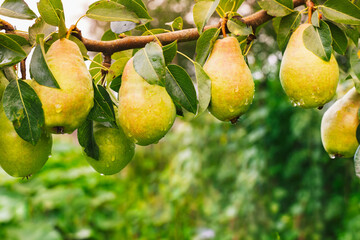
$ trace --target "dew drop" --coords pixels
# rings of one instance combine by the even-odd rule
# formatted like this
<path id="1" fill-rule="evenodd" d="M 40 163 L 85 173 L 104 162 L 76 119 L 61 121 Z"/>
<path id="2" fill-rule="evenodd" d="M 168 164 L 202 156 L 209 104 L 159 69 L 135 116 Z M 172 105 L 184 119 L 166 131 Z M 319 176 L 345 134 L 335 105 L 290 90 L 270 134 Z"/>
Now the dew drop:
<path id="1" fill-rule="evenodd" d="M 56 104 L 55 107 L 56 114 L 57 113 L 61 113 L 62 111 L 62 106 L 60 104 Z"/>
<path id="2" fill-rule="evenodd" d="M 234 110 L 233 106 L 229 106 L 229 109 L 228 109 L 231 113 L 235 111 Z"/>
<path id="3" fill-rule="evenodd" d="M 104 174 L 102 173 L 99 175 L 104 176 Z"/>
<path id="4" fill-rule="evenodd" d="M 334 154 L 329 154 L 329 156 L 331 159 L 335 159 L 336 157 L 336 155 Z"/>

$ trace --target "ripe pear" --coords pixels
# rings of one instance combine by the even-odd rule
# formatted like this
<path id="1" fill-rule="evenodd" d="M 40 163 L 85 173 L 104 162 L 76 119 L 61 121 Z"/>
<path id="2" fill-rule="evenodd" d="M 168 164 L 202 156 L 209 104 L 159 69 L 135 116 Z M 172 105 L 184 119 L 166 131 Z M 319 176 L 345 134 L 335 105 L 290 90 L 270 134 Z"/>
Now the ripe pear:
<path id="1" fill-rule="evenodd" d="M 338 100 L 327 110 L 323 116 L 321 124 L 321 136 L 323 145 L 325 149 L 329 154 L 333 158 L 337 157 L 341 157 L 346 158 L 353 157 L 357 148 L 359 144 L 356 137 L 356 132 L 359 122 L 358 111 L 360 107 L 360 94 L 358 94 L 355 88 L 352 88 L 348 93 Z"/>
<path id="2" fill-rule="evenodd" d="M 124 69 L 122 79 L 122 84 L 119 91 L 119 105 L 118 112 L 119 122 L 125 134 L 137 144 L 145 146 L 159 141 L 169 130 L 173 125 L 176 115 L 176 108 L 171 98 L 164 87 L 157 85 L 151 85 L 136 72 L 133 65 L 133 59 L 130 59 L 127 63 Z"/>
<path id="3" fill-rule="evenodd" d="M 205 71 L 211 79 L 211 100 L 209 110 L 213 116 L 222 121 L 230 121 L 235 122 L 241 115 L 247 111 L 251 104 L 254 96 L 254 82 L 250 70 L 245 61 L 238 42 L 236 38 L 232 37 L 225 37 L 227 38 L 217 40 L 215 43 L 212 51 L 204 66 Z"/>
<path id="4" fill-rule="evenodd" d="M 93 93 L 92 78 L 83 60 L 79 47 L 73 42 L 67 39 L 60 39 L 53 43 L 46 54 L 46 58 L 50 69 L 61 89 L 52 88 L 40 85 L 35 81 L 32 82 L 32 86 L 37 93 L 42 103 L 45 117 L 45 125 L 48 131 L 52 133 L 71 133 L 81 125 L 85 120 L 94 103 L 93 100 Z"/>
<path id="5" fill-rule="evenodd" d="M 122 129 L 110 128 L 98 123 L 94 127 L 94 135 L 95 141 L 99 148 L 99 160 L 96 160 L 90 157 L 86 157 L 89 164 L 98 172 L 105 175 L 110 175 L 115 174 L 119 172 L 130 162 L 134 155 L 135 145 L 131 140 L 127 138 Z"/>
<path id="6" fill-rule="evenodd" d="M 51 153 L 52 143 L 52 138 L 49 134 L 44 131 L 39 141 L 35 146 L 19 137 L 14 128 L 12 123 L 6 116 L 1 103 L 0 110 L 0 165 L 6 173 L 14 177 L 27 177 L 37 172 L 41 169 L 48 159 Z"/>
<path id="7" fill-rule="evenodd" d="M 303 108 L 312 108 L 321 107 L 332 99 L 335 94 L 339 79 L 339 70 L 337 62 L 333 54 L 332 54 L 329 62 L 326 62 L 306 48 L 303 41 L 303 36 L 304 30 L 311 26 L 311 24 L 301 24 L 292 35 L 286 49 L 282 60 L 280 72 L 280 79 L 283 89 L 290 99 L 294 106 L 299 106 Z"/>

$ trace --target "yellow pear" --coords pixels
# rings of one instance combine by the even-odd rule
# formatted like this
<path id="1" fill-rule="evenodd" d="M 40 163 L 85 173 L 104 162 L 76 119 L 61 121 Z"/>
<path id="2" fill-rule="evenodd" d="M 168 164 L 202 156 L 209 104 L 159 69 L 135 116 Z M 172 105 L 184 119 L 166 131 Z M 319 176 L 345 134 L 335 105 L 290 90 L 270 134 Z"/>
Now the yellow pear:
<path id="1" fill-rule="evenodd" d="M 292 35 L 283 56 L 280 72 L 280 78 L 282 86 L 285 92 L 294 106 L 299 106 L 303 108 L 312 108 L 321 107 L 328 102 L 334 97 L 338 83 L 339 77 L 339 70 L 337 62 L 333 54 L 332 54 L 329 62 L 326 62 L 306 48 L 303 41 L 303 36 L 304 30 L 313 25 L 309 24 L 301 24 Z"/>
<path id="2" fill-rule="evenodd" d="M 346 158 L 353 157 L 357 148 L 359 144 L 356 137 L 356 130 L 359 124 L 358 111 L 360 107 L 360 94 L 358 94 L 355 88 L 352 88 L 347 94 L 337 101 L 327 110 L 323 116 L 321 124 L 321 136 L 323 145 L 325 149 L 329 154 L 333 158 L 338 157 L 342 157 Z"/>
<path id="3" fill-rule="evenodd" d="M 2 70 L 0 70 L 0 100 L 2 97 L 6 87 L 9 82 L 6 78 Z"/>
<path id="4" fill-rule="evenodd" d="M 32 82 L 32 86 L 37 93 L 42 103 L 45 117 L 45 125 L 48 131 L 52 133 L 71 133 L 81 125 L 85 120 L 89 112 L 93 106 L 93 89 L 91 76 L 83 60 L 79 47 L 73 42 L 67 39 L 60 39 L 53 43 L 46 54 L 46 58 L 50 69 L 61 89 L 52 88 L 40 85 L 35 81 Z"/>
<path id="5" fill-rule="evenodd" d="M 233 37 L 225 37 L 227 38 L 217 40 L 209 57 L 204 66 L 204 69 L 210 78 L 211 80 L 211 100 L 209 110 L 216 118 L 222 121 L 230 121 L 235 122 L 241 115 L 247 111 L 253 101 L 254 93 L 254 82 L 250 70 L 245 62 L 237 39 Z"/>
<path id="6" fill-rule="evenodd" d="M 165 88 L 157 85 L 151 85 L 136 72 L 133 65 L 133 59 L 130 59 L 127 63 L 124 69 L 122 79 L 122 84 L 119 91 L 119 106 L 118 111 L 119 122 L 125 134 L 137 144 L 145 146 L 159 141 L 169 130 L 173 125 L 176 115 L 176 111 L 175 106 L 171 98 L 168 94 Z"/>

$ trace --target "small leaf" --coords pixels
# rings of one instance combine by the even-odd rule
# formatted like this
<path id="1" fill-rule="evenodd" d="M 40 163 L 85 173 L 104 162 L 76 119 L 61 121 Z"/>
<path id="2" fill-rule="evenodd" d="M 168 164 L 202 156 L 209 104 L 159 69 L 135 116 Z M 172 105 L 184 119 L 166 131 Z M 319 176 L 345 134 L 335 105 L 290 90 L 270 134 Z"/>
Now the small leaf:
<path id="1" fill-rule="evenodd" d="M 136 28 L 136 23 L 131 21 L 115 21 L 110 23 L 110 27 L 112 32 L 119 34 L 129 31 Z"/>
<path id="2" fill-rule="evenodd" d="M 196 92 L 190 77 L 184 69 L 177 65 L 168 65 L 166 75 L 166 82 L 165 86 L 167 91 L 172 98 L 174 102 L 178 103 L 180 105 L 185 109 L 190 112 L 196 114 L 197 110 L 197 105 Z"/>
<path id="3" fill-rule="evenodd" d="M 42 129 L 41 129 L 44 124 L 44 115 L 41 102 L 36 93 L 28 84 L 23 81 L 16 80 L 10 82 L 5 90 L 3 98 L 3 105 L 5 113 L 7 117 L 13 124 L 15 130 L 22 139 L 29 142 L 35 146 L 41 137 Z"/>
<path id="4" fill-rule="evenodd" d="M 86 16 L 93 19 L 101 21 L 129 21 L 137 23 L 140 23 L 140 21 L 136 14 L 126 9 L 126 7 L 116 2 L 108 1 L 98 1 L 90 6 L 89 10 L 86 12 Z"/>
<path id="5" fill-rule="evenodd" d="M 237 36 L 246 36 L 253 33 L 252 28 L 241 21 L 241 17 L 237 16 L 236 16 L 227 21 L 227 26 L 230 32 Z"/>
<path id="6" fill-rule="evenodd" d="M 37 3 L 39 13 L 45 21 L 47 23 L 54 26 L 58 26 L 59 25 L 60 17 L 58 14 L 60 12 L 56 11 L 59 10 L 63 12 L 63 8 L 61 0 L 40 0 L 39 3 Z"/>
<path id="7" fill-rule="evenodd" d="M 62 10 L 57 9 L 56 11 L 58 15 L 60 20 L 59 19 L 58 29 L 58 33 L 59 39 L 61 38 L 65 38 L 67 34 L 67 29 L 65 24 L 65 20 L 64 11 Z"/>
<path id="8" fill-rule="evenodd" d="M 220 13 L 220 17 L 222 18 L 226 15 L 225 14 L 231 11 L 232 12 L 237 12 L 237 11 L 242 3 L 245 1 L 243 0 L 220 0 L 220 2 L 217 8 L 217 12 Z"/>
<path id="9" fill-rule="evenodd" d="M 170 26 L 174 29 L 182 30 L 183 28 L 183 19 L 180 17 L 178 17 L 173 21 L 165 24 Z"/>
<path id="10" fill-rule="evenodd" d="M 30 27 L 29 28 L 29 41 L 31 45 L 35 44 L 36 43 L 36 39 L 38 34 L 43 34 L 47 36 L 48 35 L 52 32 L 56 31 L 56 27 L 53 26 L 48 24 L 44 21 L 42 17 L 40 17 L 36 19 L 34 24 Z"/>
<path id="11" fill-rule="evenodd" d="M 279 27 L 279 31 L 277 37 L 277 39 L 278 45 L 281 51 L 285 50 L 286 47 L 292 33 L 296 28 L 300 25 L 301 15 L 298 11 L 293 12 L 293 13 L 282 18 L 281 19 Z"/>
<path id="12" fill-rule="evenodd" d="M 112 65 L 111 65 L 107 74 L 105 78 L 105 80 L 108 84 L 112 82 L 115 78 L 121 75 L 122 75 L 123 71 L 124 68 L 127 62 L 128 62 L 130 58 L 126 57 L 125 57 L 117 59 Z"/>
<path id="13" fill-rule="evenodd" d="M 208 1 L 210 0 L 201 0 L 197 2 L 196 2 L 193 8 L 193 15 L 194 21 L 200 35 L 203 31 L 203 29 L 209 19 L 215 11 L 220 1 L 221 0 Z"/>
<path id="14" fill-rule="evenodd" d="M 334 21 L 338 23 L 342 23 L 354 25 L 360 25 L 360 8 L 354 4 L 350 1 L 346 0 L 329 0 L 324 3 L 324 5 L 320 5 L 319 8 L 327 19 Z"/>
<path id="15" fill-rule="evenodd" d="M 359 146 L 356 151 L 354 157 L 354 165 L 355 173 L 358 178 L 360 178 L 360 146 Z"/>
<path id="16" fill-rule="evenodd" d="M 103 86 L 99 85 L 95 86 L 96 85 L 93 85 L 94 89 L 94 106 L 91 110 L 88 116 L 88 119 L 93 120 L 99 122 L 108 122 L 115 124 L 115 115 L 113 105 L 113 103 L 107 91 Z"/>
<path id="17" fill-rule="evenodd" d="M 70 40 L 76 43 L 78 46 L 83 57 L 89 58 L 87 49 L 82 41 L 80 40 L 76 37 L 72 35 L 70 35 L 69 40 Z"/>
<path id="18" fill-rule="evenodd" d="M 196 55 L 195 60 L 202 66 L 205 62 L 220 32 L 217 28 L 211 28 L 207 30 L 202 34 L 201 34 L 196 44 Z"/>
<path id="19" fill-rule="evenodd" d="M 111 82 L 110 88 L 116 92 L 119 92 L 120 86 L 121 88 L 122 79 L 122 75 L 121 75 L 117 77 Z"/>
<path id="20" fill-rule="evenodd" d="M 101 41 L 110 41 L 114 40 L 119 39 L 118 35 L 112 31 L 110 30 L 109 30 L 105 32 L 101 38 Z"/>
<path id="21" fill-rule="evenodd" d="M 35 48 L 30 64 L 30 71 L 31 77 L 35 79 L 35 81 L 42 85 L 49 87 L 56 88 L 60 88 L 57 82 L 50 69 L 46 60 L 44 46 L 44 42 L 41 38 L 40 42 Z"/>
<path id="22" fill-rule="evenodd" d="M 153 42 L 149 42 L 151 43 L 146 44 L 145 48 L 138 51 L 134 56 L 133 61 L 134 67 L 136 72 L 150 84 L 156 84 L 161 86 L 165 86 L 164 81 L 165 83 L 165 76 L 166 72 L 165 67 L 165 61 L 162 49 L 159 45 Z"/>
<path id="23" fill-rule="evenodd" d="M 360 35 L 360 31 L 358 30 L 354 27 L 348 25 L 342 24 L 340 24 L 348 37 L 353 41 L 356 46 L 358 46 L 359 39 Z"/>
<path id="24" fill-rule="evenodd" d="M 14 34 L 6 34 L 6 36 L 10 38 L 21 46 L 24 51 L 25 51 L 26 55 L 27 55 L 31 52 L 32 48 L 32 47 L 27 39 L 21 36 Z"/>
<path id="25" fill-rule="evenodd" d="M 211 80 L 210 78 L 204 70 L 201 65 L 195 62 L 195 73 L 197 85 L 198 93 L 199 108 L 198 109 L 197 115 L 199 115 L 205 111 L 207 109 L 211 99 Z"/>
<path id="26" fill-rule="evenodd" d="M 77 134 L 78 140 L 80 145 L 84 148 L 84 152 L 90 157 L 96 160 L 99 160 L 99 148 L 95 141 L 93 127 L 93 121 L 92 121 L 88 119 L 78 128 Z"/>
<path id="27" fill-rule="evenodd" d="M 311 25 L 304 30 L 303 36 L 303 40 L 306 48 L 325 61 L 329 62 L 331 57 L 332 51 L 332 39 L 330 29 L 328 25 L 323 21 L 320 21 L 320 28 L 317 28 Z"/>
<path id="28" fill-rule="evenodd" d="M 104 67 L 102 66 L 103 58 L 102 53 L 97 53 L 99 54 L 96 54 L 91 63 L 89 69 L 89 71 L 93 79 L 95 84 L 96 84 L 100 81 L 102 77 L 101 73 L 101 69 Z"/>
<path id="29" fill-rule="evenodd" d="M 125 6 L 128 9 L 136 14 L 139 18 L 143 18 L 147 19 L 152 20 L 144 4 L 141 0 L 112 0 L 114 1 Z"/>
<path id="30" fill-rule="evenodd" d="M 331 32 L 331 36 L 332 34 L 333 41 L 332 45 L 334 50 L 340 54 L 344 55 L 347 49 L 348 44 L 348 40 L 344 32 L 336 25 L 330 22 L 325 22 L 329 25 Z"/>
<path id="31" fill-rule="evenodd" d="M 358 80 L 360 80 L 360 50 L 356 48 L 355 48 L 351 51 L 350 60 L 351 68 L 357 79 Z"/>
<path id="32" fill-rule="evenodd" d="M 279 17 L 280 17 L 288 15 L 292 13 L 294 8 L 293 1 L 291 0 L 261 0 L 259 3 L 260 7 L 266 11 L 268 12 L 266 13 L 272 16 Z"/>
<path id="33" fill-rule="evenodd" d="M 320 27 L 319 11 L 315 11 L 312 16 L 311 21 L 312 25 L 316 27 Z"/>
<path id="34" fill-rule="evenodd" d="M 1 6 L 0 9 L 0 15 L 3 15 L 9 17 L 21 19 L 33 19 L 37 17 L 35 13 L 31 10 L 24 0 L 5 0 Z"/>
<path id="35" fill-rule="evenodd" d="M 20 45 L 10 37 L 3 33 L 0 33 L 0 68 L 2 68 L 5 66 L 10 66 L 15 64 L 19 62 L 24 59 L 27 55 L 26 53 Z"/>
<path id="36" fill-rule="evenodd" d="M 177 41 L 175 41 L 171 43 L 162 47 L 163 51 L 163 53 L 165 61 L 165 65 L 166 65 L 170 64 L 176 55 L 177 53 Z"/>

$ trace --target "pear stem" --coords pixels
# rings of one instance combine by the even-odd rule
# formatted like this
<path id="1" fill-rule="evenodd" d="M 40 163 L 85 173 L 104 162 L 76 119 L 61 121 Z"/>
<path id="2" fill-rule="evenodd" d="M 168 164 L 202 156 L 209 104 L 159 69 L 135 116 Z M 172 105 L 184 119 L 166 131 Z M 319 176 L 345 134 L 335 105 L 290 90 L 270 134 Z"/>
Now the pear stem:
<path id="1" fill-rule="evenodd" d="M 225 39 L 227 37 L 226 32 L 226 26 L 228 19 L 228 18 L 226 15 L 222 20 L 221 24 L 222 34 Z"/>
<path id="2" fill-rule="evenodd" d="M 20 62 L 21 75 L 23 80 L 26 80 L 26 58 Z"/>
<path id="3" fill-rule="evenodd" d="M 312 16 L 313 10 L 315 5 L 314 4 L 311 0 L 307 0 L 306 5 L 308 8 L 308 23 L 310 23 L 311 25 L 312 21 Z"/>

